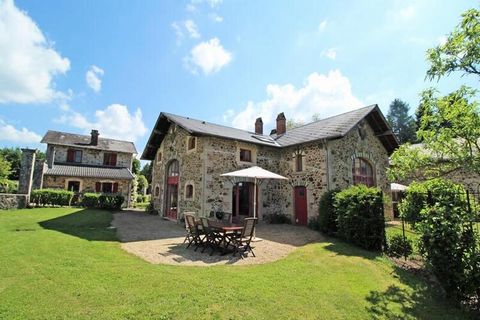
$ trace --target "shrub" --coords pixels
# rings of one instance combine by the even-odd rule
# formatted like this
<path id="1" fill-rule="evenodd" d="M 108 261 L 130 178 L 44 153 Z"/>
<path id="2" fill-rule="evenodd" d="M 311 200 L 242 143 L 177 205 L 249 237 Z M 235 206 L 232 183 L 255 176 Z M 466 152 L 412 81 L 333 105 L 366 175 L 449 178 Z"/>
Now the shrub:
<path id="1" fill-rule="evenodd" d="M 335 200 L 335 196 L 340 190 L 329 190 L 323 194 L 321 198 L 319 203 L 318 216 L 318 228 L 320 231 L 330 235 L 334 235 L 337 231 L 337 216 L 335 210 L 334 204 Z"/>
<path id="2" fill-rule="evenodd" d="M 100 194 L 94 193 L 84 193 L 82 197 L 82 201 L 81 202 L 82 206 L 92 208 L 94 208 L 98 207 Z"/>
<path id="3" fill-rule="evenodd" d="M 38 206 L 39 205 L 50 205 L 69 206 L 73 197 L 74 193 L 70 191 L 59 189 L 39 189 L 37 190 L 32 190 L 31 194 L 30 201 L 34 203 Z"/>
<path id="4" fill-rule="evenodd" d="M 274 224 L 291 224 L 291 221 L 290 216 L 280 213 L 272 213 L 274 214 L 270 214 L 266 215 L 265 219 L 267 223 Z"/>
<path id="5" fill-rule="evenodd" d="M 437 278 L 444 288 L 449 298 L 458 303 L 470 301 L 480 301 L 480 264 L 479 241 L 474 232 L 471 222 L 473 218 L 467 211 L 467 201 L 465 191 L 462 186 L 446 181 L 437 179 L 428 183 L 428 189 L 430 196 L 420 214 L 420 220 L 417 227 L 421 235 L 419 245 L 421 253 L 424 257 L 429 268 Z"/>
<path id="6" fill-rule="evenodd" d="M 14 180 L 8 180 L 6 179 L 2 182 L 0 182 L 0 193 L 10 193 L 12 194 L 17 193 L 18 189 L 18 181 Z"/>
<path id="7" fill-rule="evenodd" d="M 146 196 L 142 195 L 137 195 L 136 200 L 137 203 L 141 203 L 146 202 Z"/>
<path id="8" fill-rule="evenodd" d="M 408 258 L 413 252 L 413 248 L 411 239 L 405 238 L 402 235 L 396 234 L 392 236 L 388 238 L 387 255 L 397 258 L 403 257 Z"/>
<path id="9" fill-rule="evenodd" d="M 334 206 L 338 217 L 338 230 L 337 235 L 348 242 L 368 250 L 377 251 L 381 251 L 385 243 L 385 223 L 383 209 L 383 199 L 381 191 L 377 188 L 370 188 L 363 185 L 357 185 L 336 193 Z"/>
<path id="10" fill-rule="evenodd" d="M 99 208 L 104 209 L 112 210 L 116 210 L 120 209 L 124 201 L 124 196 L 120 195 L 110 194 L 101 194 L 99 198 Z"/>
<path id="11" fill-rule="evenodd" d="M 98 208 L 110 210 L 116 210 L 120 209 L 125 199 L 123 195 L 117 194 L 110 194 L 88 193 L 84 193 L 82 200 L 82 205 L 86 207 L 93 208 Z"/>
<path id="12" fill-rule="evenodd" d="M 314 216 L 314 217 L 309 218 L 307 227 L 309 228 L 316 231 L 320 231 L 319 228 L 319 221 L 318 223 L 319 218 L 318 216 Z"/>

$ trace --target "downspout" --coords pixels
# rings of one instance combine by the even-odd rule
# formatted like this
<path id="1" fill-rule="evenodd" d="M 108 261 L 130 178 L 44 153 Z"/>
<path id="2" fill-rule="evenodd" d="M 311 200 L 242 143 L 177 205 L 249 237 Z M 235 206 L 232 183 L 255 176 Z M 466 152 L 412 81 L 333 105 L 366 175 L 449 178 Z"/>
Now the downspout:
<path id="1" fill-rule="evenodd" d="M 327 139 L 323 139 L 324 147 L 325 145 L 326 157 L 326 168 L 327 186 L 327 190 L 330 191 L 330 166 L 329 153 Z"/>

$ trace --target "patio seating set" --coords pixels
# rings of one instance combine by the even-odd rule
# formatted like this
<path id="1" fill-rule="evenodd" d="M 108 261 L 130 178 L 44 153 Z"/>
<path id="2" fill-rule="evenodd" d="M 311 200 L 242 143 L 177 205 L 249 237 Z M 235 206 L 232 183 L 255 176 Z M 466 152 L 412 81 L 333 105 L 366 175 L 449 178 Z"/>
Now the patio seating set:
<path id="1" fill-rule="evenodd" d="M 255 257 L 254 251 L 251 245 L 255 232 L 255 228 L 258 220 L 257 218 L 245 218 L 242 226 L 230 223 L 230 214 L 225 214 L 221 220 L 202 217 L 197 219 L 194 214 L 190 214 L 184 213 L 185 225 L 187 233 L 185 238 L 184 243 L 188 242 L 187 248 L 193 245 L 195 251 L 202 247 L 202 253 L 209 249 L 212 256 L 216 251 L 223 255 L 230 253 L 234 256 L 239 254 L 242 259 L 250 253 Z"/>

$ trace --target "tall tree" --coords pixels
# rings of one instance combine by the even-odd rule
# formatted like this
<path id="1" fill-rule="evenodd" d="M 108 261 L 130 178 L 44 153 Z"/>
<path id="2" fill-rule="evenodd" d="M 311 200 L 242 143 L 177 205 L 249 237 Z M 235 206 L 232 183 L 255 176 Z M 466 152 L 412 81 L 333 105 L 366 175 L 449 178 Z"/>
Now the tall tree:
<path id="1" fill-rule="evenodd" d="M 0 154 L 0 184 L 5 183 L 10 173 L 10 163 L 6 160 L 4 156 Z"/>
<path id="2" fill-rule="evenodd" d="M 411 143 L 416 141 L 415 128 L 415 122 L 412 116 L 408 114 L 409 112 L 409 105 L 403 101 L 399 99 L 395 99 L 390 105 L 389 110 L 387 116 L 387 120 L 391 126 L 394 134 L 396 135 L 400 142 L 402 144 L 406 142 L 411 142 Z"/>
<path id="3" fill-rule="evenodd" d="M 458 89 L 446 96 L 440 96 L 435 89 L 428 89 L 423 92 L 418 113 L 419 127 L 416 135 L 423 141 L 423 149 L 421 150 L 407 146 L 403 146 L 392 155 L 391 160 L 392 167 L 389 171 L 389 177 L 393 180 L 421 175 L 425 178 L 439 176 L 460 168 L 468 172 L 480 174 L 480 108 L 477 100 L 477 90 L 462 86 Z M 430 67 L 427 72 L 427 78 L 439 80 L 453 72 L 459 72 L 466 75 L 480 76 L 479 70 L 480 62 L 480 11 L 471 8 L 463 14 L 460 23 L 448 37 L 447 42 L 427 51 L 427 58 L 430 63 Z"/>
<path id="4" fill-rule="evenodd" d="M 136 158 L 134 158 L 132 164 L 132 173 L 136 175 L 140 172 L 141 166 L 141 161 Z"/>
<path id="5" fill-rule="evenodd" d="M 151 182 L 152 180 L 152 168 L 151 163 L 146 163 L 140 172 L 141 175 L 145 176 L 145 177 L 150 185 Z"/>
<path id="6" fill-rule="evenodd" d="M 8 174 L 8 179 L 13 180 L 18 180 L 20 172 L 21 164 L 22 153 L 21 149 L 17 147 L 18 148 L 4 148 L 0 149 L 0 154 L 9 164 L 11 169 L 9 175 Z"/>

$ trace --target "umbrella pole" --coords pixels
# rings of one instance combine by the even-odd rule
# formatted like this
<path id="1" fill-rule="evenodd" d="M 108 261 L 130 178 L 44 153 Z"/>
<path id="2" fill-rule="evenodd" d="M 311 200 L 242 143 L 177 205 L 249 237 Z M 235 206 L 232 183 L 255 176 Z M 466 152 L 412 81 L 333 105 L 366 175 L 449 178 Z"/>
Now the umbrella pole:
<path id="1" fill-rule="evenodd" d="M 253 206 L 254 206 L 253 211 L 254 215 L 253 213 L 254 218 L 256 218 L 256 214 L 257 200 L 257 179 L 255 176 L 254 183 L 254 193 Z M 254 230 L 253 236 L 254 240 L 256 238 L 255 229 Z"/>

